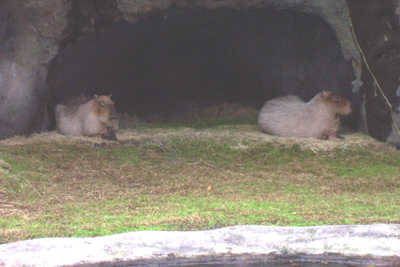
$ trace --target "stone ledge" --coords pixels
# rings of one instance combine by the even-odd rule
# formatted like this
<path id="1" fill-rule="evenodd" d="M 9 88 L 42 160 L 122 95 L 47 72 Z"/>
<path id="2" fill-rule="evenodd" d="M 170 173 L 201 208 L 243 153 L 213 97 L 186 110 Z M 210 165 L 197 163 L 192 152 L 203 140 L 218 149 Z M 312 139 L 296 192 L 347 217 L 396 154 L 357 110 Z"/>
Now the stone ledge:
<path id="1" fill-rule="evenodd" d="M 214 230 L 178 232 L 170 231 L 145 231 L 125 233 L 102 237 L 84 238 L 47 238 L 23 241 L 0 245 L 0 266 L 44 266 L 115 265 L 136 265 L 142 263 L 171 264 L 171 261 L 184 262 L 189 263 L 193 258 L 197 262 L 203 262 L 220 257 L 237 261 L 247 258 L 255 259 L 259 255 L 266 255 L 265 259 L 273 259 L 277 255 L 308 255 L 319 256 L 336 254 L 342 257 L 366 257 L 370 259 L 384 258 L 383 266 L 392 266 L 400 260 L 400 224 L 392 225 L 377 224 L 379 225 L 318 226 L 310 227 L 241 226 L 228 227 Z"/>

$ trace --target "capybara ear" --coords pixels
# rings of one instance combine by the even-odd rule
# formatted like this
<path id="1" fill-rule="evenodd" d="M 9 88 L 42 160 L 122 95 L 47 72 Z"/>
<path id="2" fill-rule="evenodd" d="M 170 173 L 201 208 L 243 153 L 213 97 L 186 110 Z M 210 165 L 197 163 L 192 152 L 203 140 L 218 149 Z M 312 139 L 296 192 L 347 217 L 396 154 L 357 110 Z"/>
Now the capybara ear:
<path id="1" fill-rule="evenodd" d="M 109 94 L 109 98 L 113 97 L 112 96 L 112 94 Z"/>
<path id="2" fill-rule="evenodd" d="M 323 99 L 328 99 L 330 94 L 329 93 L 328 91 L 323 91 L 322 90 L 321 95 Z"/>
<path id="3" fill-rule="evenodd" d="M 94 99 L 97 100 L 99 96 L 96 94 L 94 94 Z"/>

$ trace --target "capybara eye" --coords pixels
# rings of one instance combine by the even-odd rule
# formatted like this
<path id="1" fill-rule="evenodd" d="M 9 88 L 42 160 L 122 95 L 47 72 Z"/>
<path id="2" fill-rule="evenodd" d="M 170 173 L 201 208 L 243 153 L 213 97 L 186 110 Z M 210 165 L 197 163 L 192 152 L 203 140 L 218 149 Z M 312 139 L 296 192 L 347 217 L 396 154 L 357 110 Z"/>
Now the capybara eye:
<path id="1" fill-rule="evenodd" d="M 105 106 L 105 104 L 103 102 L 99 102 L 99 106 L 102 108 L 106 107 Z"/>
<path id="2" fill-rule="evenodd" d="M 336 95 L 334 95 L 333 98 L 335 101 L 340 101 L 340 97 Z"/>

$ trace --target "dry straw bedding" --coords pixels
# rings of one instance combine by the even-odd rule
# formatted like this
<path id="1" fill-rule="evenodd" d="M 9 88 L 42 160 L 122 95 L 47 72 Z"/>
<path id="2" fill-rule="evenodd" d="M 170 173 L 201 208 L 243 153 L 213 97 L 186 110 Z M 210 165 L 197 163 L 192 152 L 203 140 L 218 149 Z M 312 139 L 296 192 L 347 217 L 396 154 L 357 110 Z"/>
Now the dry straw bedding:
<path id="1" fill-rule="evenodd" d="M 197 129 L 180 127 L 167 129 L 154 127 L 158 124 L 147 123 L 135 115 L 120 114 L 120 127 L 122 130 L 117 134 L 118 142 L 123 143 L 136 142 L 140 143 L 148 141 L 156 143 L 165 140 L 170 137 L 192 138 L 202 140 L 225 140 L 233 144 L 238 149 L 243 149 L 250 148 L 261 143 L 268 143 L 289 148 L 296 146 L 303 150 L 311 150 L 315 152 L 322 151 L 328 151 L 336 149 L 346 150 L 351 149 L 355 149 L 372 145 L 380 149 L 384 147 L 391 149 L 391 147 L 379 142 L 368 136 L 359 133 L 347 134 L 344 139 L 330 141 L 326 140 L 320 140 L 309 138 L 302 139 L 296 138 L 282 138 L 261 133 L 256 125 L 245 124 L 230 126 L 228 125 L 211 128 Z M 188 123 L 201 120 L 211 120 L 233 121 L 237 120 L 252 121 L 256 121 L 259 111 L 251 107 L 244 106 L 239 104 L 224 103 L 219 105 L 196 110 L 188 111 L 178 116 L 173 117 L 170 121 Z M 38 142 L 56 142 L 69 143 L 79 141 L 84 141 L 96 143 L 101 142 L 100 137 L 69 137 L 63 136 L 53 131 L 40 134 L 36 134 L 29 137 L 16 137 L 0 141 L 0 145 L 21 145 Z M 159 122 L 163 120 L 157 117 L 154 122 Z"/>
<path id="2" fill-rule="evenodd" d="M 247 125 L 241 125 L 237 126 L 233 126 L 230 130 L 230 126 L 222 127 L 215 129 L 203 129 L 181 128 L 169 129 L 157 128 L 136 130 L 134 129 L 128 129 L 122 130 L 117 134 L 118 142 L 122 143 L 133 142 L 140 142 L 152 140 L 156 143 L 171 137 L 191 138 L 201 140 L 213 140 L 214 142 L 218 140 L 231 139 L 230 143 L 236 144 L 234 148 L 241 149 L 245 149 L 261 143 L 269 143 L 273 145 L 285 147 L 289 148 L 294 146 L 298 147 L 302 150 L 310 150 L 315 152 L 322 151 L 328 151 L 336 149 L 347 150 L 372 146 L 378 148 L 391 148 L 388 144 L 381 143 L 370 137 L 359 133 L 354 133 L 343 135 L 345 139 L 329 140 L 321 140 L 310 138 L 284 138 L 261 133 L 255 126 Z M 0 141 L 0 145 L 10 146 L 17 145 L 26 145 L 38 142 L 47 142 L 70 143 L 81 141 L 96 143 L 103 141 L 98 137 L 79 137 L 63 136 L 54 131 L 39 134 L 35 134 L 29 137 L 19 136 Z"/>

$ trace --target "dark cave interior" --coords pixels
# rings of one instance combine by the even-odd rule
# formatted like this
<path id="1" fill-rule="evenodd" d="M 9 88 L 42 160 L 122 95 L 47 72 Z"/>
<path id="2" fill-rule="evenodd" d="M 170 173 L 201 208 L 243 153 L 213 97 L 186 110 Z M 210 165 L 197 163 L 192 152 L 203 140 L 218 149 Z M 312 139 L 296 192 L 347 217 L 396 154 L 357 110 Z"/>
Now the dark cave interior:
<path id="1" fill-rule="evenodd" d="M 298 95 L 307 101 L 320 91 L 327 90 L 341 93 L 355 102 L 357 97 L 351 93 L 354 76 L 351 63 L 344 60 L 341 54 L 340 46 L 332 29 L 321 19 L 308 14 L 292 10 L 277 10 L 269 8 L 249 10 L 170 10 L 169 16 L 155 13 L 133 24 L 122 21 L 109 25 L 95 32 L 86 34 L 80 39 L 67 45 L 52 62 L 47 80 L 50 89 L 49 112 L 52 118 L 55 105 L 70 97 L 82 94 L 111 94 L 119 113 L 134 114 L 144 119 L 149 116 L 169 117 L 186 111 L 224 103 L 235 103 L 258 108 L 268 99 L 289 93 Z M 353 112 L 352 118 L 347 119 L 353 125 L 357 119 L 357 112 Z"/>

